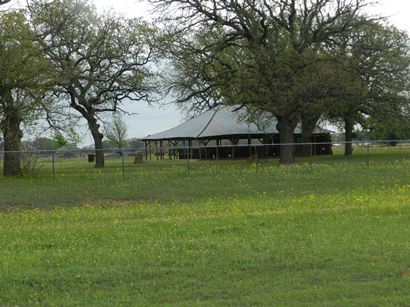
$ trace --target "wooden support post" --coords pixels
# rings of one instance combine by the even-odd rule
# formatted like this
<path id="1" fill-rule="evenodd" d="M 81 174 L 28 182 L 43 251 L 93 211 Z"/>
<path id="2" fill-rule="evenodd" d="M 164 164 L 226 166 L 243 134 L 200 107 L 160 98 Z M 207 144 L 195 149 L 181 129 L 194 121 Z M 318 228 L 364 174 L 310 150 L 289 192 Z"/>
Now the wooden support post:
<path id="1" fill-rule="evenodd" d="M 173 147 L 174 145 L 173 152 L 173 157 L 175 161 L 178 157 L 179 160 L 178 150 L 177 147 L 180 141 L 179 140 L 175 140 L 177 141 L 173 142 Z"/>
<path id="2" fill-rule="evenodd" d="M 219 160 L 219 148 L 220 140 L 218 139 L 216 139 L 216 160 Z"/>
<path id="3" fill-rule="evenodd" d="M 209 159 L 208 158 L 208 147 L 207 149 L 209 142 L 209 140 L 206 140 L 202 142 L 204 145 L 205 160 Z"/>
<path id="4" fill-rule="evenodd" d="M 267 158 L 269 155 L 269 139 L 267 135 L 265 135 L 264 138 L 265 155 Z"/>
<path id="5" fill-rule="evenodd" d="M 158 154 L 158 141 L 155 141 L 155 154 L 157 161 L 159 159 Z"/>
<path id="6" fill-rule="evenodd" d="M 315 150 L 317 150 L 316 146 L 315 142 L 316 144 L 316 138 L 314 134 L 313 133 L 312 139 L 313 137 L 313 143 L 312 147 L 311 145 L 312 155 L 315 156 L 317 155 L 317 151 Z"/>
<path id="7" fill-rule="evenodd" d="M 186 142 L 185 140 L 182 141 L 183 147 L 184 158 L 187 159 L 187 155 Z"/>
<path id="8" fill-rule="evenodd" d="M 248 135 L 248 151 L 249 157 L 252 157 L 252 153 L 251 142 L 251 137 L 252 136 Z"/>
<path id="9" fill-rule="evenodd" d="M 179 151 L 175 149 L 174 152 L 175 157 L 174 155 L 175 158 L 173 159 L 176 159 L 178 154 L 178 160 L 179 158 Z M 178 146 L 180 142 L 178 139 L 175 143 L 175 146 Z"/>
<path id="10" fill-rule="evenodd" d="M 231 139 L 232 148 L 231 151 L 231 158 L 234 159 L 235 157 L 235 147 L 239 142 L 239 138 L 233 138 L 235 139 Z"/>

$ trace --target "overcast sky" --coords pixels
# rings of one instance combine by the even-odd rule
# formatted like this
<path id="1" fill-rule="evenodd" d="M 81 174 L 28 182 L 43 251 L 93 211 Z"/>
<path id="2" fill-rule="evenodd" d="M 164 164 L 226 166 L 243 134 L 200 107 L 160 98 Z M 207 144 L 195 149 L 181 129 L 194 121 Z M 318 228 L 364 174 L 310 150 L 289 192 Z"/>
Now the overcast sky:
<path id="1" fill-rule="evenodd" d="M 131 113 L 137 113 L 137 115 L 124 117 L 128 128 L 128 137 L 141 137 L 168 129 L 182 122 L 187 116 L 181 113 L 173 106 L 162 107 L 154 106 L 149 107 L 144 103 L 126 104 L 127 110 Z M 375 15 L 388 16 L 391 23 L 400 29 L 410 32 L 410 0 L 379 0 L 377 4 L 368 9 L 369 14 Z M 145 2 L 137 0 L 93 0 L 97 7 L 102 10 L 113 9 L 126 16 L 131 17 L 142 17 L 149 18 L 149 13 L 150 7 Z M 85 133 L 84 129 L 83 137 L 87 135 L 85 143 L 91 143 L 90 135 Z"/>

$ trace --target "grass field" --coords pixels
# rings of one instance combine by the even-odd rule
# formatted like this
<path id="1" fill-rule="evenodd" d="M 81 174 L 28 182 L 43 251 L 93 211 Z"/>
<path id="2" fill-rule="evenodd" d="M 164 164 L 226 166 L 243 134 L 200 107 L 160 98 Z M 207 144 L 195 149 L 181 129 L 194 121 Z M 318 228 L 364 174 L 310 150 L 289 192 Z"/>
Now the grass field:
<path id="1" fill-rule="evenodd" d="M 70 168 L 61 164 L 54 180 L 45 165 L 37 176 L 10 179 L 0 177 L 0 272 L 0 305 L 166 305 L 171 306 L 210 305 L 337 305 L 385 305 L 406 306 L 410 300 L 410 150 L 399 149 L 387 152 L 381 150 L 368 157 L 364 152 L 349 160 L 339 156 L 299 160 L 295 166 L 279 167 L 276 160 L 244 161 L 194 161 L 188 166 L 186 162 L 153 161 L 127 167 L 123 178 L 116 160 L 105 171 L 98 171 L 74 161 Z"/>

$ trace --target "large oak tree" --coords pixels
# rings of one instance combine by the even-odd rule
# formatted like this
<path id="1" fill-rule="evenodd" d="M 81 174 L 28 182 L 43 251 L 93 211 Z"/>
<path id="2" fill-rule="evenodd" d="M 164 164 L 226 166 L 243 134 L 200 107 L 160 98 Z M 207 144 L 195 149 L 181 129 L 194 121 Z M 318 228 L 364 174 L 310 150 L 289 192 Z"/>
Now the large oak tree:
<path id="1" fill-rule="evenodd" d="M 123 101 L 146 101 L 153 89 L 152 76 L 149 65 L 152 58 L 153 45 L 152 30 L 144 23 L 135 19 L 126 19 L 107 14 L 99 14 L 94 6 L 86 0 L 58 0 L 50 2 L 41 0 L 34 0 L 30 2 L 29 8 L 37 38 L 44 50 L 45 56 L 52 62 L 54 69 L 55 93 L 64 106 L 73 108 L 86 120 L 94 141 L 96 153 L 96 167 L 104 167 L 103 138 L 99 120 L 102 113 L 120 111 Z"/>
<path id="2" fill-rule="evenodd" d="M 352 144 L 354 127 L 357 123 L 365 127 L 370 122 L 390 125 L 400 118 L 409 107 L 410 71 L 410 42 L 406 33 L 386 24 L 380 22 L 368 21 L 357 29 L 341 39 L 334 50 L 339 56 L 334 64 L 334 73 L 339 86 L 332 94 L 336 100 L 337 106 L 330 111 L 330 116 L 342 121 L 344 125 L 346 145 L 345 150 L 345 156 L 351 156 L 353 149 Z"/>
<path id="3" fill-rule="evenodd" d="M 269 111 L 277 117 L 281 143 L 293 144 L 293 133 L 305 106 L 301 94 L 307 91 L 300 82 L 308 70 L 317 64 L 317 50 L 326 45 L 332 44 L 337 36 L 349 32 L 357 26 L 359 20 L 355 18 L 368 1 L 364 0 L 316 0 L 312 1 L 302 0 L 273 0 L 257 1 L 253 0 L 227 1 L 210 0 L 206 1 L 192 0 L 150 0 L 166 13 L 165 19 L 168 23 L 173 21 L 178 34 L 188 30 L 188 36 L 193 31 L 203 28 L 224 32 L 219 44 L 220 50 L 237 42 L 247 55 L 247 69 L 238 75 L 241 82 L 234 86 L 238 90 L 236 103 L 261 111 Z M 281 146 L 280 163 L 291 164 L 294 160 L 293 146 Z M 227 84 L 233 80 L 226 79 Z"/>
<path id="4" fill-rule="evenodd" d="M 42 56 L 41 49 L 39 45 L 34 42 L 34 34 L 31 30 L 23 14 L 16 12 L 3 14 L 0 18 L 0 130 L 3 134 L 4 144 L 4 163 L 3 172 L 5 176 L 15 176 L 20 174 L 20 160 L 21 140 L 23 136 L 22 124 L 31 122 L 38 118 L 43 112 L 45 102 L 39 98 L 46 91 L 49 68 L 48 62 Z"/>

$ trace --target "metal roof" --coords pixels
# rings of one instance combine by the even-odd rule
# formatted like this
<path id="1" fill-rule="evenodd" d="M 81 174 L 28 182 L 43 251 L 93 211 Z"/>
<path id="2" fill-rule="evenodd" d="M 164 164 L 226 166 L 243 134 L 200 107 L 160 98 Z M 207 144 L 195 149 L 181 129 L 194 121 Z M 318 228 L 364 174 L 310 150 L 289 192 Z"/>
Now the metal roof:
<path id="1" fill-rule="evenodd" d="M 240 135 L 271 134 L 275 134 L 279 133 L 276 127 L 277 120 L 273 119 L 268 126 L 262 128 L 255 124 L 243 120 L 243 111 L 234 106 L 219 106 L 219 107 L 211 109 L 171 129 L 155 134 L 144 137 L 143 140 L 159 140 L 182 139 L 210 138 L 219 136 Z M 301 133 L 300 127 L 296 127 L 295 134 Z M 316 133 L 329 132 L 321 129 L 317 129 L 321 131 L 315 131 Z"/>

